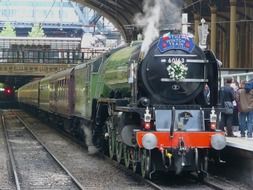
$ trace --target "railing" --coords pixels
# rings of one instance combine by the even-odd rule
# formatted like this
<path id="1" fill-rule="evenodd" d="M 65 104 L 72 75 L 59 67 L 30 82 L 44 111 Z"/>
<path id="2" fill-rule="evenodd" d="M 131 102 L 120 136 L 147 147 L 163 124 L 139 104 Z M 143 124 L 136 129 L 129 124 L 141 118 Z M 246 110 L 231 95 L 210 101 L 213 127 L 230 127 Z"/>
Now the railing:
<path id="1" fill-rule="evenodd" d="M 40 76 L 45 76 L 51 73 L 58 72 L 56 71 L 64 70 L 71 67 L 76 66 L 73 64 L 55 64 L 57 63 L 52 64 L 48 64 L 30 63 L 31 64 L 23 63 L 17 63 L 19 64 L 13 63 L 10 63 L 6 64 L 0 64 L 0 76 Z"/>
<path id="2" fill-rule="evenodd" d="M 224 83 L 224 79 L 229 78 L 227 77 L 231 77 L 235 80 L 239 82 L 242 80 L 250 81 L 248 80 L 253 79 L 253 72 L 250 72 L 248 73 L 233 74 L 229 74 L 223 75 L 221 77 L 221 84 L 223 87 Z"/>
<path id="3" fill-rule="evenodd" d="M 15 49 L 15 47 L 20 48 L 25 48 L 29 47 L 34 49 L 35 48 L 37 47 L 42 48 L 46 47 L 51 49 L 64 50 L 62 49 L 67 50 L 80 49 L 81 45 L 81 38 L 65 38 L 45 37 L 4 37 L 0 36 L 0 49 Z"/>
<path id="4" fill-rule="evenodd" d="M 55 64 L 53 63 L 60 64 L 79 64 L 84 62 L 99 55 L 100 54 L 105 52 L 105 50 L 103 49 L 82 49 L 78 51 L 64 50 L 27 50 L 5 49 L 0 49 L 0 63 L 38 63 Z"/>

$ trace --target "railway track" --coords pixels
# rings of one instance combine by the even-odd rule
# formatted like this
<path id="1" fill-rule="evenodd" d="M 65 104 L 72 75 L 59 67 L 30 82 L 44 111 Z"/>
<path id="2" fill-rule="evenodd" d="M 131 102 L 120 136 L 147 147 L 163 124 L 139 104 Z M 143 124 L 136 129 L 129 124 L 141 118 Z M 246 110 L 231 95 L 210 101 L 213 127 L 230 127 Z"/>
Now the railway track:
<path id="1" fill-rule="evenodd" d="M 134 173 L 130 170 L 119 164 L 115 161 L 110 160 L 112 159 L 106 158 L 102 158 L 104 162 L 108 162 L 112 165 L 114 170 L 121 170 L 124 174 L 130 178 L 135 178 L 138 182 L 142 181 L 141 184 L 146 183 L 146 186 L 140 185 L 138 189 L 156 189 L 160 190 L 181 189 L 214 189 L 218 190 L 223 189 L 246 189 L 234 184 L 230 184 L 229 182 L 209 176 L 204 182 L 198 182 L 197 177 L 193 175 L 181 176 L 170 176 L 162 174 L 152 181 L 144 179 L 139 175 Z M 24 113 L 22 113 L 21 116 L 26 123 L 30 126 L 32 131 L 35 131 L 35 133 L 39 133 L 40 127 L 34 127 L 36 124 L 41 125 L 35 119 Z M 70 141 L 70 136 L 65 134 L 66 133 L 61 133 L 60 136 L 63 136 L 68 143 L 73 143 L 74 137 Z M 117 188 L 119 184 L 115 184 L 115 189 L 129 189 L 125 187 L 121 187 Z M 105 189 L 113 189 L 113 187 L 108 188 L 102 188 Z M 45 137 L 41 137 L 43 140 L 45 142 Z M 101 189 L 101 186 L 98 186 L 98 189 Z M 85 184 L 88 182 L 83 182 L 81 183 Z M 50 130 L 56 131 L 51 128 Z M 64 163 L 68 163 L 65 160 Z M 75 170 L 73 167 L 71 170 Z M 131 185 L 127 187 L 131 188 Z M 81 149 L 84 151 L 84 148 Z M 41 131 L 42 133 L 42 128 Z M 71 172 L 74 173 L 76 172 Z M 88 189 L 90 188 L 85 188 Z"/>
<path id="2" fill-rule="evenodd" d="M 85 189 L 75 178 L 64 166 L 46 146 L 40 140 L 28 127 L 24 121 L 19 117 L 11 112 L 8 112 L 8 114 L 3 114 L 1 118 L 7 146 L 12 171 L 16 187 L 17 190 L 24 189 L 37 189 L 41 188 L 52 189 Z"/>
<path id="3" fill-rule="evenodd" d="M 42 124 L 37 120 L 26 114 L 21 112 L 17 113 L 33 132 L 36 135 L 41 139 L 46 146 L 55 153 L 55 155 L 69 170 L 80 182 L 86 189 L 99 189 L 103 190 L 110 189 L 126 189 L 124 190 L 133 189 L 141 190 L 143 189 L 148 190 L 155 189 L 154 187 L 140 179 L 135 177 L 128 172 L 122 171 L 119 167 L 105 161 L 105 158 L 98 155 L 94 156 L 88 154 L 87 150 L 82 146 L 76 143 L 71 139 L 67 137 L 58 131 Z"/>

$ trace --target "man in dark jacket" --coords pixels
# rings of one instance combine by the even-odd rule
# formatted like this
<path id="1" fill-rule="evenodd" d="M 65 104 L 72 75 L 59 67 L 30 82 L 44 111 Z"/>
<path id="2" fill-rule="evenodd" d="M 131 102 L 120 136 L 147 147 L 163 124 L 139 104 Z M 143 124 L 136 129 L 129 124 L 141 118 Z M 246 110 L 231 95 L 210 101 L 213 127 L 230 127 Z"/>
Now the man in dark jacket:
<path id="1" fill-rule="evenodd" d="M 221 88 L 220 95 L 220 101 L 223 108 L 225 106 L 225 102 L 231 102 L 232 106 L 235 99 L 235 93 L 232 87 L 231 88 L 232 78 L 228 78 L 227 80 L 226 78 L 226 83 L 224 87 Z M 224 131 L 224 127 L 226 126 L 227 132 L 227 136 L 231 137 L 235 137 L 232 130 L 233 118 L 233 113 L 231 114 L 226 113 L 222 112 L 221 115 L 220 129 Z"/>

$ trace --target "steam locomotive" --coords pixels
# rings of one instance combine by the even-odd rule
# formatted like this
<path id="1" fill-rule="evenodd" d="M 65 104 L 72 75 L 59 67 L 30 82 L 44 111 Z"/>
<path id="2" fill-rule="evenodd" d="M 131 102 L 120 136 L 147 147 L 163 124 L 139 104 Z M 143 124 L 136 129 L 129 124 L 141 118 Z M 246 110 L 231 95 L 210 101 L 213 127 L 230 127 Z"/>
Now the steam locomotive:
<path id="1" fill-rule="evenodd" d="M 201 179 L 207 171 L 207 160 L 210 149 L 221 151 L 226 145 L 224 132 L 217 130 L 219 117 L 218 98 L 218 62 L 211 51 L 202 51 L 193 41 L 190 35 L 166 33 L 152 43 L 147 53 L 143 54 L 141 50 L 141 42 L 134 42 L 129 46 L 114 50 L 88 62 L 28 84 L 18 89 L 18 99 L 21 104 L 29 105 L 55 121 L 64 128 L 75 134 L 85 134 L 88 148 L 95 146 L 109 154 L 110 158 L 114 158 L 119 162 L 123 161 L 126 167 L 131 167 L 135 173 L 140 169 L 142 176 L 150 178 L 155 171 L 172 171 L 178 174 L 184 171 L 196 171 Z M 210 88 L 210 101 L 207 102 L 203 92 L 206 84 Z"/>

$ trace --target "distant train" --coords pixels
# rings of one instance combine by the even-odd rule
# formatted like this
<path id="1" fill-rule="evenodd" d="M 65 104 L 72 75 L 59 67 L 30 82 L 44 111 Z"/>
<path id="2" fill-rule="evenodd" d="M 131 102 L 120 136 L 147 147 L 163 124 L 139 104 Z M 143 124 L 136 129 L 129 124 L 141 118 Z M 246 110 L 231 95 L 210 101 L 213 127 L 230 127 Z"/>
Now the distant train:
<path id="1" fill-rule="evenodd" d="M 202 51 L 193 41 L 192 37 L 188 35 L 167 33 L 162 36 L 151 45 L 147 54 L 143 56 L 140 42 L 133 42 L 130 46 L 124 47 L 102 55 L 96 59 L 69 69 L 30 83 L 18 89 L 18 101 L 22 104 L 29 105 L 43 113 L 49 118 L 53 118 L 60 125 L 74 133 L 85 133 L 88 146 L 92 146 L 88 128 L 92 131 L 92 142 L 102 150 L 106 150 L 111 158 L 115 158 L 119 162 L 123 161 L 126 167 L 131 167 L 135 173 L 139 167 L 143 177 L 151 177 L 155 171 L 173 171 L 178 174 L 184 171 L 196 171 L 201 179 L 205 176 L 207 169 L 208 154 L 211 149 L 220 150 L 224 148 L 226 144 L 223 131 L 217 130 L 220 110 L 218 106 L 218 63 L 211 51 Z M 203 92 L 205 84 L 210 87 L 210 101 L 207 102 Z"/>
<path id="2" fill-rule="evenodd" d="M 0 88 L 0 98 L 1 102 L 3 100 L 11 100 L 13 99 L 15 94 L 14 95 L 14 91 L 13 87 L 7 86 L 3 86 L 5 87 Z"/>
<path id="3" fill-rule="evenodd" d="M 14 89 L 12 87 L 4 85 L 0 87 L 0 108 L 2 109 L 6 108 L 10 108 L 15 107 L 16 102 Z"/>

